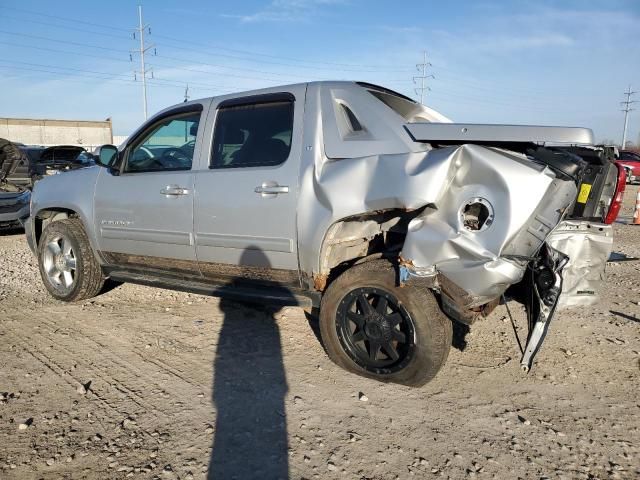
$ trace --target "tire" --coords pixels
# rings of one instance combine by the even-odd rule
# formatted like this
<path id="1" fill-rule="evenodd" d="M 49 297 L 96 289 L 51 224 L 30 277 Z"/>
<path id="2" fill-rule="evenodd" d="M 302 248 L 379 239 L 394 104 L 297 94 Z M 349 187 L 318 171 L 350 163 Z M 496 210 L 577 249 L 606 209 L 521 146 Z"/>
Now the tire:
<path id="1" fill-rule="evenodd" d="M 39 268 L 42 280 L 49 293 L 56 299 L 67 302 L 86 300 L 95 296 L 100 292 L 105 282 L 105 278 L 91 246 L 81 221 L 75 218 L 53 221 L 44 229 L 38 245 L 38 254 Z"/>
<path id="2" fill-rule="evenodd" d="M 324 346 L 332 361 L 347 370 L 372 379 L 417 387 L 431 381 L 446 361 L 452 340 L 452 323 L 441 310 L 433 294 L 430 290 L 407 285 L 400 288 L 396 283 L 396 271 L 388 261 L 377 260 L 354 266 L 345 272 L 329 285 L 321 301 L 320 316 L 320 331 Z"/>

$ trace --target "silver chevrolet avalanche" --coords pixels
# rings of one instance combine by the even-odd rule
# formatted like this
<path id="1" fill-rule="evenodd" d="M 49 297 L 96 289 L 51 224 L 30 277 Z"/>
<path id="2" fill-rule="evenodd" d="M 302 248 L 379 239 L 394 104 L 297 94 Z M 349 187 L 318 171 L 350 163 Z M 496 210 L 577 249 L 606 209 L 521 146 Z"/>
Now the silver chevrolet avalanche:
<path id="1" fill-rule="evenodd" d="M 119 148 L 107 144 L 95 152 L 97 166 L 52 176 L 37 183 L 31 199 L 31 214 L 25 224 L 28 242 L 38 258 L 42 280 L 53 297 L 65 301 L 80 301 L 97 295 L 109 279 L 252 301 L 318 309 L 322 341 L 332 360 L 349 371 L 383 381 L 418 386 L 430 381 L 445 363 L 452 340 L 452 321 L 468 325 L 489 313 L 506 295 L 522 298 L 529 313 L 529 336 L 523 349 L 522 368 L 528 371 L 556 310 L 564 306 L 594 304 L 612 243 L 611 221 L 621 200 L 619 169 L 594 146 L 592 132 L 585 128 L 458 124 L 400 94 L 375 85 L 352 82 L 317 82 L 279 87 L 188 102 L 163 110 L 144 124 Z"/>

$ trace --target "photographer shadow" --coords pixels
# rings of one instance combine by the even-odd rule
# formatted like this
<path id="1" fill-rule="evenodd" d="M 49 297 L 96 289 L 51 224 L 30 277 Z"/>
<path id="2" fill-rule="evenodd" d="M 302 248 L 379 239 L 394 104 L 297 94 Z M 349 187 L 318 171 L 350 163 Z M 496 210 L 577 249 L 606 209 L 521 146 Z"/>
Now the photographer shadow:
<path id="1" fill-rule="evenodd" d="M 214 376 L 212 397 L 216 410 L 215 432 L 207 479 L 223 480 L 232 479 L 289 479 L 288 456 L 288 437 L 286 421 L 285 399 L 288 389 L 282 356 L 280 333 L 274 314 L 278 309 L 265 305 L 248 304 L 223 298 L 220 303 L 224 318 L 218 341 L 214 364 Z M 247 264 L 250 257 L 254 266 L 257 260 L 261 267 L 270 268 L 270 262 L 261 250 L 250 249 L 243 253 L 241 264 Z M 294 297 L 288 288 L 275 283 L 270 291 L 294 304 Z M 245 279 L 239 277 L 231 280 L 231 284 L 235 286 L 245 283 Z"/>

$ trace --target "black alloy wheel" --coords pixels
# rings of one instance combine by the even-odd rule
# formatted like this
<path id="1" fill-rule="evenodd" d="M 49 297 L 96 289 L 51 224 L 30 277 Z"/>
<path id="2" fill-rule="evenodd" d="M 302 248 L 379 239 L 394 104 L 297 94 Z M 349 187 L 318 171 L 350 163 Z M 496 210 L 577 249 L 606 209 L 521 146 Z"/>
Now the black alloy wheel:
<path id="1" fill-rule="evenodd" d="M 344 350 L 357 365 L 373 373 L 391 373 L 401 370 L 410 362 L 415 348 L 415 326 L 410 315 L 394 295 L 382 289 L 373 287 L 361 287 L 346 294 L 337 309 L 336 332 Z"/>
<path id="2" fill-rule="evenodd" d="M 398 286 L 395 266 L 386 260 L 373 260 L 352 266 L 332 281 L 323 293 L 319 314 L 320 331 L 324 348 L 332 361 L 353 373 L 380 381 L 396 383 L 411 386 L 421 386 L 433 379 L 446 361 L 452 338 L 452 323 L 441 310 L 433 292 L 428 289 L 410 285 Z"/>

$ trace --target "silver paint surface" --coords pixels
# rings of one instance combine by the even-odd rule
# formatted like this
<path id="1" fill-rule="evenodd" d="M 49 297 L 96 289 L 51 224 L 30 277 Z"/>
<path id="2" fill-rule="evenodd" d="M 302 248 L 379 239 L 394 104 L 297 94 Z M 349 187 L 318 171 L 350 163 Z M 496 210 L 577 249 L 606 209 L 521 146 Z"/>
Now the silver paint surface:
<path id="1" fill-rule="evenodd" d="M 465 143 L 484 142 L 528 142 L 550 144 L 565 144 L 574 145 L 579 144 L 590 145 L 594 143 L 593 133 L 590 129 L 575 127 L 559 127 L 520 125 L 502 125 L 425 123 L 415 123 L 405 126 L 412 137 L 418 141 L 428 142 L 434 140 Z"/>
<path id="2" fill-rule="evenodd" d="M 261 248 L 265 254 L 249 261 L 248 267 L 264 267 L 265 260 L 274 268 L 298 270 L 302 278 L 328 274 L 324 253 L 329 241 L 358 241 L 381 232 L 381 226 L 357 219 L 375 212 L 421 212 L 411 223 L 401 252 L 413 276 L 443 275 L 470 294 L 472 308 L 500 295 L 508 286 L 521 280 L 529 257 L 534 255 L 576 198 L 575 184 L 558 178 L 550 169 L 531 160 L 525 155 L 498 148 L 468 144 L 437 148 L 411 137 L 440 136 L 444 139 L 469 133 L 475 141 L 513 141 L 589 143 L 592 135 L 588 129 L 467 125 L 465 132 L 438 113 L 416 103 L 398 114 L 363 87 L 352 82 L 317 82 L 271 88 L 196 101 L 204 106 L 191 171 L 112 176 L 104 169 L 90 168 L 51 177 L 39 182 L 34 193 L 33 215 L 46 208 L 67 208 L 80 214 L 95 249 L 141 255 L 238 265 L 244 248 Z M 208 168 L 218 103 L 231 98 L 288 91 L 295 96 L 294 131 L 290 158 L 281 166 L 214 170 Z M 493 210 L 492 223 L 479 231 L 470 231 L 461 224 L 461 207 L 472 198 L 482 198 Z M 159 191 L 170 183 L 186 187 L 191 194 L 176 198 L 165 198 Z M 288 187 L 288 192 L 275 195 L 258 194 L 255 189 L 266 183 Z M 354 132 L 342 106 L 349 107 L 363 127 Z M 193 245 L 177 245 L 165 241 L 177 233 L 181 239 L 193 235 Z M 104 227 L 101 222 L 114 219 L 133 223 Z M 334 226 L 346 219 L 355 219 L 354 225 L 338 229 Z M 350 253 L 360 256 L 366 250 L 354 243 Z"/>
<path id="3" fill-rule="evenodd" d="M 602 284 L 606 280 L 605 271 L 606 263 L 612 251 L 613 245 L 613 230 L 611 226 L 583 221 L 562 221 L 547 239 L 547 243 L 553 248 L 564 253 L 569 256 L 569 261 L 563 272 L 563 290 L 558 303 L 559 309 L 575 306 L 595 305 L 599 301 L 598 293 Z"/>

